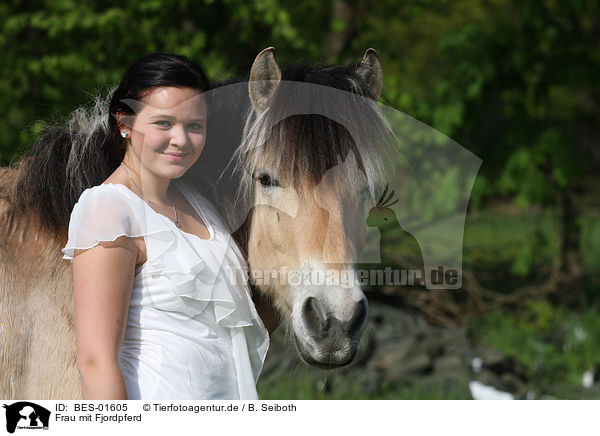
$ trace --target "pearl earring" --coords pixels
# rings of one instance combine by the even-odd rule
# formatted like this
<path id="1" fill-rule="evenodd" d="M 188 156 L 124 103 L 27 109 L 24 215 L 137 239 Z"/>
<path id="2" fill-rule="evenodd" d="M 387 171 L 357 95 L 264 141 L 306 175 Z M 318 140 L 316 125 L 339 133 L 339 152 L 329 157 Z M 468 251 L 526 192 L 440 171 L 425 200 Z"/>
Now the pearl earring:
<path id="1" fill-rule="evenodd" d="M 122 130 L 121 132 L 121 136 L 124 138 L 126 138 L 128 134 L 126 130 Z"/>

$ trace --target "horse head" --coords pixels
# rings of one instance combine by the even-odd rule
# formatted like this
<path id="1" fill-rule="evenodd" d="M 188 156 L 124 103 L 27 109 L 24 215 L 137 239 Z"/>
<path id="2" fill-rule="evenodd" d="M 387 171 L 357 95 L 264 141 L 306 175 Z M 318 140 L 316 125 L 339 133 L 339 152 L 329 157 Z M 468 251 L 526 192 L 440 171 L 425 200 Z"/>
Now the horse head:
<path id="1" fill-rule="evenodd" d="M 384 130 L 376 104 L 382 86 L 382 72 L 377 53 L 369 48 L 358 65 L 317 68 L 302 66 L 281 71 L 276 61 L 273 47 L 258 54 L 251 70 L 249 92 L 252 104 L 239 153 L 239 161 L 247 175 L 246 191 L 252 193 L 249 236 L 247 250 L 251 275 L 262 292 L 270 297 L 287 321 L 288 332 L 294 337 L 300 356 L 311 365 L 328 368 L 349 364 L 355 355 L 367 318 L 368 306 L 354 267 L 365 236 L 365 214 L 376 192 L 381 192 L 382 160 L 374 138 L 364 138 L 367 132 Z"/>

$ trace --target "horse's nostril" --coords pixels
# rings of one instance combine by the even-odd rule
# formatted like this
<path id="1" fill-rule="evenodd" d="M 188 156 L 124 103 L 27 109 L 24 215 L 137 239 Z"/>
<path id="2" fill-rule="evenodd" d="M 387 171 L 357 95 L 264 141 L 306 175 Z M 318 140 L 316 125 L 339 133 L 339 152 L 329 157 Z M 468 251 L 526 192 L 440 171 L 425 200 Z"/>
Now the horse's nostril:
<path id="1" fill-rule="evenodd" d="M 366 299 L 362 298 L 356 305 L 352 317 L 345 325 L 347 332 L 348 336 L 354 336 L 358 334 L 361 330 L 367 318 L 368 308 L 367 304 Z"/>
<path id="2" fill-rule="evenodd" d="M 322 308 L 318 300 L 313 297 L 309 297 L 304 303 L 302 309 L 302 318 L 305 326 L 309 332 L 314 337 L 318 337 L 322 336 L 324 328 L 324 317 Z"/>

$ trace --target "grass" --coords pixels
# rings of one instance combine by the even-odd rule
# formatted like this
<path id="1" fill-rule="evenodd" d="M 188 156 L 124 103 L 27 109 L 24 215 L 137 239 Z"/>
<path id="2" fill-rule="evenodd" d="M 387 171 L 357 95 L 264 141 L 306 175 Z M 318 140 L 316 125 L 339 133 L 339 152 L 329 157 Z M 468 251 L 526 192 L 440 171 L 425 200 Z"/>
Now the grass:
<path id="1" fill-rule="evenodd" d="M 257 389 L 261 400 L 278 400 L 285 399 L 308 400 L 406 400 L 423 399 L 428 400 L 467 399 L 471 398 L 468 388 L 457 383 L 434 381 L 421 382 L 405 385 L 385 386 L 377 392 L 365 392 L 360 383 L 351 377 L 339 377 L 333 380 L 328 380 L 325 372 L 322 376 L 317 376 L 313 371 L 301 367 L 288 377 L 271 379 L 266 381 L 259 379 Z"/>
<path id="2" fill-rule="evenodd" d="M 472 213 L 467 217 L 464 237 L 463 260 L 465 267 L 481 270 L 493 270 L 503 265 L 508 265 L 512 274 L 519 276 L 526 276 L 536 268 L 551 265 L 558 251 L 558 222 L 555 214 L 548 211 L 497 210 L 493 209 Z M 585 271 L 600 272 L 600 215 L 595 212 L 587 212 L 583 214 L 581 228 L 582 235 L 581 242 L 582 265 Z"/>

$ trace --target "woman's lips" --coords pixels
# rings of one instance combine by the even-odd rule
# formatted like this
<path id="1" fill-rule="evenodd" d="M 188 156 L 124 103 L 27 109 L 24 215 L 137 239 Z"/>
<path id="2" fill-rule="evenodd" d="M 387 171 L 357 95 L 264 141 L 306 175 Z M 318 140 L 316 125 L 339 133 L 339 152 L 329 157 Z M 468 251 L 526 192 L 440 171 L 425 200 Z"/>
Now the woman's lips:
<path id="1" fill-rule="evenodd" d="M 175 154 L 163 153 L 168 160 L 176 162 L 182 161 L 189 153 L 181 154 Z"/>

